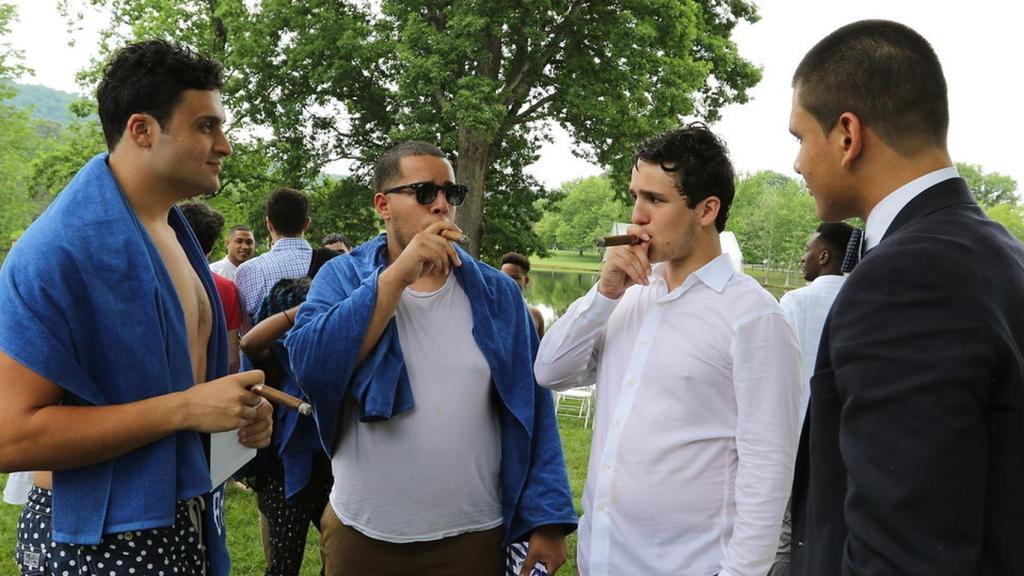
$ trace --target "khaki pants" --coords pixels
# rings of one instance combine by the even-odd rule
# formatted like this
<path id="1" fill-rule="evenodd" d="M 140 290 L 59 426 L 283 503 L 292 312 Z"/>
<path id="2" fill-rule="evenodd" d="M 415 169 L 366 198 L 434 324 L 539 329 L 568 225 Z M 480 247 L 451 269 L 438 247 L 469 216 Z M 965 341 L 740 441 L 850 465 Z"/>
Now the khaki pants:
<path id="1" fill-rule="evenodd" d="M 484 531 L 472 532 L 434 541 L 398 544 L 373 539 L 342 523 L 328 504 L 321 520 L 321 542 L 324 554 L 325 576 L 503 576 L 505 564 L 505 553 L 502 543 L 502 528 L 498 527 Z"/>

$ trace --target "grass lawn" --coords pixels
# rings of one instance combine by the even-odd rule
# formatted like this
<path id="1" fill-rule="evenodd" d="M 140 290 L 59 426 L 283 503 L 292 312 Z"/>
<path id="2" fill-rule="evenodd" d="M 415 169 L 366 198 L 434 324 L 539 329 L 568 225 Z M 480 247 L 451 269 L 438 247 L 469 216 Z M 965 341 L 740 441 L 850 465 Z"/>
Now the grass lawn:
<path id="1" fill-rule="evenodd" d="M 228 527 L 228 543 L 233 565 L 232 574 L 240 576 L 258 576 L 264 573 L 265 565 L 260 536 L 257 506 L 254 494 L 229 485 L 227 492 L 226 520 Z M 564 450 L 577 513 L 581 512 L 580 502 L 590 446 L 591 430 L 583 428 L 582 420 L 571 418 L 560 418 L 560 426 Z M 13 561 L 16 522 L 20 507 L 0 503 L 0 576 L 17 576 L 18 571 Z M 307 540 L 305 555 L 301 572 L 301 576 L 317 576 L 320 570 L 319 539 L 317 531 L 311 527 Z M 569 562 L 559 571 L 560 575 L 572 575 L 575 555 L 575 533 L 569 539 Z M 0 485 L 6 484 L 6 475 L 0 474 Z"/>
<path id="2" fill-rule="evenodd" d="M 550 258 L 535 258 L 531 260 L 531 269 L 544 270 L 587 271 L 600 271 L 603 251 L 585 250 L 583 256 L 579 255 L 578 251 L 566 250 L 552 250 Z"/>

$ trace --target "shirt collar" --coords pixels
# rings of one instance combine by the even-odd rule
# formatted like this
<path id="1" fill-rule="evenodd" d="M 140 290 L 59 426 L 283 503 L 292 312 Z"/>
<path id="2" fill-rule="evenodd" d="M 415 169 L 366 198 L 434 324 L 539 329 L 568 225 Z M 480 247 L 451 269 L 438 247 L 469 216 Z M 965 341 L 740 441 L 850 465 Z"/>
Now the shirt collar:
<path id="1" fill-rule="evenodd" d="M 694 272 L 677 288 L 664 298 L 669 299 L 674 299 L 678 297 L 692 286 L 698 282 L 702 283 L 716 292 L 721 293 L 732 276 L 734 271 L 728 255 L 724 252 Z M 660 282 L 664 283 L 664 265 L 659 263 L 656 267 L 654 275 Z"/>
<path id="2" fill-rule="evenodd" d="M 863 250 L 867 251 L 878 245 L 893 221 L 899 213 L 908 203 L 925 190 L 939 183 L 960 176 L 955 166 L 949 166 L 926 174 L 911 181 L 892 192 L 882 199 L 871 211 L 865 223 L 863 242 Z"/>
<path id="3" fill-rule="evenodd" d="M 279 239 L 272 245 L 271 250 L 273 252 L 284 250 L 311 250 L 311 246 L 304 238 L 298 237 L 283 237 Z"/>

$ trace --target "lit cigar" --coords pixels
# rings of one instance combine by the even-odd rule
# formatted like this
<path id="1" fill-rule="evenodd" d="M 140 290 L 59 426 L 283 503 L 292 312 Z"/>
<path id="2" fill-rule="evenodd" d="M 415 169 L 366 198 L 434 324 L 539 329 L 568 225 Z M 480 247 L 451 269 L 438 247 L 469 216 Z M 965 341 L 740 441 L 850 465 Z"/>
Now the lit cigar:
<path id="1" fill-rule="evenodd" d="M 256 386 L 250 389 L 260 396 L 275 404 L 298 411 L 301 415 L 310 416 L 313 412 L 310 404 L 286 393 L 264 384 L 260 386 Z"/>
<path id="2" fill-rule="evenodd" d="M 467 243 L 469 240 L 468 236 L 454 230 L 450 229 L 445 229 L 440 233 L 445 239 L 462 244 Z"/>
<path id="3" fill-rule="evenodd" d="M 625 235 L 616 235 L 598 238 L 595 239 L 595 247 L 606 247 L 641 244 L 642 240 L 638 237 L 627 234 Z"/>

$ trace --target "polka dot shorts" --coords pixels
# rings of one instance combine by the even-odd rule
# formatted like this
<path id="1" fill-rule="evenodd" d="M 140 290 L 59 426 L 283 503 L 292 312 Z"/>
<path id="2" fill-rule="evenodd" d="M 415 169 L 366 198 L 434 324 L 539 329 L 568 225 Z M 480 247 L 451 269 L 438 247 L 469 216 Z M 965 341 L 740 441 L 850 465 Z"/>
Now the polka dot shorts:
<path id="1" fill-rule="evenodd" d="M 205 549 L 201 535 L 190 519 L 188 501 L 178 502 L 174 526 L 106 535 L 98 546 L 68 544 L 53 541 L 51 537 L 51 491 L 33 487 L 19 518 L 15 556 L 21 576 L 200 576 L 206 573 Z"/>

